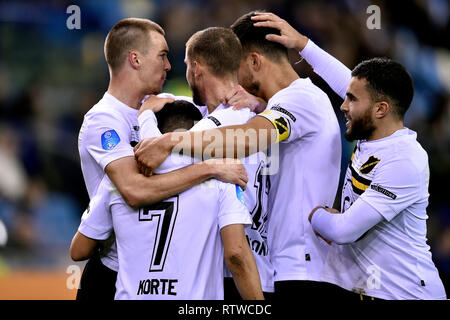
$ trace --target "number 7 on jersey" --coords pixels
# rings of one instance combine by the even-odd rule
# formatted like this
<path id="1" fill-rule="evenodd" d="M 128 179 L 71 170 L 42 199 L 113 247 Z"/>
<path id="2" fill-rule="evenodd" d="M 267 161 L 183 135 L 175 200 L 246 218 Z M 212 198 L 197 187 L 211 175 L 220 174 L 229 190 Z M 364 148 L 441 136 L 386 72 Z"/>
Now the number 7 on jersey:
<path id="1" fill-rule="evenodd" d="M 164 265 L 167 255 L 178 211 L 178 203 L 179 197 L 176 196 L 170 199 L 139 209 L 139 221 L 153 221 L 154 217 L 157 222 L 156 232 L 149 272 L 154 272 L 163 271 Z"/>

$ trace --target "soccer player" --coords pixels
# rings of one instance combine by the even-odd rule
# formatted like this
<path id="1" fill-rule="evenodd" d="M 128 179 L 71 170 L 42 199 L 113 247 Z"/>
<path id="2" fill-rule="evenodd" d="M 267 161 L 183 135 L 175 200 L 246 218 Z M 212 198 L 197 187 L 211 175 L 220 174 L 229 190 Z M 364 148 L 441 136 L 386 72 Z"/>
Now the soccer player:
<path id="1" fill-rule="evenodd" d="M 233 24 L 232 29 L 240 40 L 243 48 L 243 56 L 239 72 L 239 82 L 246 90 L 267 102 L 267 109 L 244 124 L 203 131 L 202 133 L 167 134 L 153 140 L 142 140 L 134 150 L 139 164 L 148 167 L 150 171 L 158 166 L 170 153 L 175 146 L 179 149 L 186 148 L 198 155 L 203 155 L 205 150 L 213 150 L 216 156 L 248 154 L 263 150 L 272 144 L 279 143 L 279 170 L 271 179 L 271 188 L 269 194 L 269 218 L 268 243 L 271 253 L 270 257 L 275 269 L 275 298 L 312 297 L 320 298 L 330 284 L 320 282 L 321 273 L 329 248 L 327 244 L 315 236 L 308 223 L 308 216 L 317 202 L 332 206 L 337 190 L 339 179 L 341 148 L 340 134 L 337 119 L 327 95 L 313 84 L 309 79 L 301 79 L 289 63 L 286 47 L 266 40 L 264 36 L 278 31 L 271 28 L 255 28 L 251 19 L 254 13 L 249 13 L 240 18 Z M 248 134 L 242 139 L 237 139 L 235 135 L 227 135 L 227 131 L 241 132 Z M 211 142 L 210 136 L 222 137 Z"/>
<path id="2" fill-rule="evenodd" d="M 248 211 L 239 198 L 241 190 L 238 186 L 213 180 L 207 181 L 179 194 L 152 205 L 136 210 L 128 205 L 105 175 L 90 205 L 90 211 L 84 213 L 84 218 L 94 222 L 93 217 L 102 217 L 107 210 L 111 220 L 97 221 L 92 226 L 97 229 L 103 229 L 105 233 L 111 232 L 113 227 L 116 237 L 119 261 L 119 268 L 115 299 L 223 299 L 223 271 L 224 255 L 226 264 L 231 271 L 240 293 L 244 299 L 263 299 L 257 266 L 244 234 L 244 225 L 249 225 L 251 221 Z M 163 110 L 156 114 L 160 130 L 188 129 L 202 116 L 197 108 L 185 101 L 176 101 L 165 106 Z M 142 137 L 154 136 L 153 120 L 143 115 L 139 119 Z M 158 169 L 161 173 L 169 170 L 174 165 L 185 165 L 182 161 L 178 163 L 172 158 L 167 159 Z"/>
<path id="3" fill-rule="evenodd" d="M 320 206 L 311 211 L 309 219 L 315 231 L 322 237 L 337 244 L 330 251 L 328 261 L 323 273 L 325 280 L 335 283 L 345 289 L 360 293 L 362 300 L 366 296 L 384 299 L 446 299 L 443 285 L 432 259 L 430 249 L 426 242 L 429 169 L 427 153 L 417 141 L 415 132 L 404 126 L 404 116 L 413 98 L 414 91 L 412 78 L 401 64 L 386 58 L 375 58 L 361 62 L 351 71 L 294 29 L 285 21 L 272 14 L 261 13 L 254 20 L 260 22 L 256 25 L 280 29 L 281 36 L 271 35 L 271 39 L 298 51 L 344 100 L 341 109 L 347 118 L 345 136 L 348 141 L 358 140 L 349 163 L 342 192 L 341 212 Z"/>
<path id="4" fill-rule="evenodd" d="M 132 18 L 120 20 L 110 31 L 105 40 L 105 55 L 110 73 L 110 81 L 108 89 L 101 100 L 86 114 L 79 135 L 79 148 L 82 170 L 89 196 L 92 200 L 101 181 L 106 174 L 129 205 L 134 207 L 158 202 L 170 196 L 181 192 L 212 177 L 215 177 L 228 182 L 240 184 L 244 188 L 247 181 L 245 170 L 239 165 L 225 167 L 209 162 L 203 162 L 163 175 L 159 175 L 148 178 L 140 174 L 134 158 L 133 147 L 140 139 L 139 126 L 137 118 L 139 110 L 146 110 L 148 104 L 158 100 L 159 108 L 173 99 L 161 99 L 151 96 L 140 106 L 141 102 L 146 95 L 159 93 L 165 80 L 166 74 L 170 69 L 170 64 L 167 58 L 168 47 L 164 37 L 164 30 L 151 20 Z M 113 238 L 109 243 L 105 241 L 101 259 L 97 254 L 87 263 L 80 282 L 81 288 L 78 292 L 77 299 L 113 298 L 114 294 L 114 285 L 118 264 Z M 84 242 L 94 241 L 86 234 L 78 233 L 75 237 Z M 75 259 L 84 257 L 84 250 L 78 251 L 76 246 L 72 252 Z"/>
<path id="5" fill-rule="evenodd" d="M 230 28 L 213 28 L 203 29 L 192 35 L 186 44 L 186 53 L 185 62 L 187 66 L 186 77 L 193 94 L 193 101 L 197 104 L 207 106 L 209 113 L 205 118 L 197 123 L 191 130 L 198 131 L 231 125 L 244 124 L 256 114 L 247 108 L 235 110 L 229 105 L 220 104 L 223 100 L 236 101 L 242 101 L 245 96 L 236 97 L 235 91 L 239 90 L 238 73 L 242 56 L 242 47 L 239 40 Z M 267 208 L 270 183 L 268 172 L 268 160 L 262 151 L 242 160 L 250 182 L 244 192 L 244 202 L 253 219 L 253 223 L 245 229 L 246 235 L 256 261 L 261 279 L 261 284 L 266 298 L 270 297 L 274 290 L 273 278 L 274 270 L 269 258 L 269 251 L 267 243 L 267 231 L 268 223 Z M 239 300 L 240 296 L 235 287 L 230 273 L 226 271 L 225 288 L 225 300 Z M 256 108 L 262 102 L 248 95 L 253 102 L 252 106 Z"/>

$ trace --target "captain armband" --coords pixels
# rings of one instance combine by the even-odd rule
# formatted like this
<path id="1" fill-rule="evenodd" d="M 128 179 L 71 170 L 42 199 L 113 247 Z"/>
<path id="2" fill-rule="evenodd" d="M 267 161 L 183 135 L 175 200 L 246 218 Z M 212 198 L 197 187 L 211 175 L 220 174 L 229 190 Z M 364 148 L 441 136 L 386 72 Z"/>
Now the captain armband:
<path id="1" fill-rule="evenodd" d="M 276 141 L 277 143 L 282 141 L 288 139 L 291 133 L 291 127 L 290 120 L 285 116 L 280 114 L 279 112 L 271 110 L 265 110 L 265 111 L 257 115 L 264 117 L 270 121 L 274 126 L 276 130 L 277 134 L 277 139 Z"/>

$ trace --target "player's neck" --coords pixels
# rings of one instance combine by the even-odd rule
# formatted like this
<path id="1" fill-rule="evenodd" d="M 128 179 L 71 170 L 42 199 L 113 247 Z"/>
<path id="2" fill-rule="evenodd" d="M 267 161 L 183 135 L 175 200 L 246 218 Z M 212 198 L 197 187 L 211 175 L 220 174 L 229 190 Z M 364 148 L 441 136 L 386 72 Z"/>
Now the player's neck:
<path id="1" fill-rule="evenodd" d="M 295 80 L 299 79 L 298 75 L 289 63 L 288 61 L 285 62 L 268 64 L 265 72 L 267 76 L 265 81 L 261 81 L 261 98 L 267 101 L 274 95 L 279 91 L 288 87 Z"/>
<path id="2" fill-rule="evenodd" d="M 212 77 L 206 81 L 207 85 L 205 86 L 206 100 L 206 104 L 208 108 L 208 112 L 211 113 L 220 105 L 225 98 L 228 93 L 238 84 L 237 78 L 235 79 L 227 78 L 221 79 L 214 77 Z"/>
<path id="3" fill-rule="evenodd" d="M 141 92 L 138 86 L 130 78 L 126 78 L 122 75 L 119 74 L 118 76 L 112 76 L 109 84 L 107 92 L 123 103 L 130 107 L 138 110 L 145 95 L 145 94 Z"/>
<path id="4" fill-rule="evenodd" d="M 371 141 L 380 139 L 385 138 L 391 135 L 398 130 L 402 129 L 404 128 L 404 124 L 402 120 L 392 120 L 388 121 L 384 121 L 381 125 L 378 125 L 372 134 L 367 140 L 367 141 Z"/>

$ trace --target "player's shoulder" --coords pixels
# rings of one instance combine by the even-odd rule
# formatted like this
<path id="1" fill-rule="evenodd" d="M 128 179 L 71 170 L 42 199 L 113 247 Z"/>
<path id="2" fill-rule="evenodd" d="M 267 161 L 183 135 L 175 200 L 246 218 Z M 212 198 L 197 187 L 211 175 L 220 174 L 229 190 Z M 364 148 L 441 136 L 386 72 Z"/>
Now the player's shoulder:
<path id="1" fill-rule="evenodd" d="M 392 135 L 392 137 L 381 142 L 380 154 L 387 160 L 383 162 L 393 166 L 403 167 L 403 171 L 408 171 L 412 173 L 423 171 L 428 165 L 428 154 L 423 148 L 417 140 L 417 134 L 413 131 L 407 128 L 403 128 Z"/>
<path id="2" fill-rule="evenodd" d="M 96 104 L 85 114 L 83 122 L 85 126 L 90 126 L 100 124 L 104 125 L 106 124 L 118 122 L 122 123 L 127 118 L 124 114 L 120 112 L 120 109 L 114 107 L 113 105 L 109 104 L 102 99 Z"/>
<path id="3" fill-rule="evenodd" d="M 328 96 L 308 78 L 299 78 L 294 81 L 287 87 L 281 90 L 275 94 L 272 98 L 277 101 L 284 102 L 288 102 L 295 103 L 300 105 L 305 104 L 312 102 L 317 102 L 317 100 L 322 100 L 329 101 Z"/>
<path id="4" fill-rule="evenodd" d="M 225 107 L 216 110 L 207 116 L 206 118 L 216 122 L 217 126 L 236 125 L 243 124 L 256 115 L 248 108 L 243 108 L 239 110 L 235 110 L 231 107 Z"/>
<path id="5" fill-rule="evenodd" d="M 416 139 L 416 136 L 414 132 L 405 128 L 403 132 L 395 137 L 382 142 L 382 147 L 377 150 L 374 154 L 374 158 L 378 158 L 379 164 L 378 168 L 375 172 L 375 175 L 382 174 L 390 179 L 413 183 L 422 183 L 428 178 L 429 172 L 428 157 L 427 153 Z"/>
<path id="6" fill-rule="evenodd" d="M 313 84 L 309 78 L 300 78 L 296 80 L 289 86 L 276 93 L 268 102 L 266 110 L 275 110 L 287 114 L 295 123 L 298 116 L 302 115 L 308 118 L 322 121 L 331 117 L 335 118 L 335 114 L 328 96 L 319 88 Z"/>
<path id="7" fill-rule="evenodd" d="M 105 96 L 97 102 L 85 115 L 85 119 L 91 119 L 103 114 L 107 115 L 111 114 L 116 115 L 118 116 L 119 114 L 118 110 L 115 108 L 114 104 L 109 103 Z"/>

